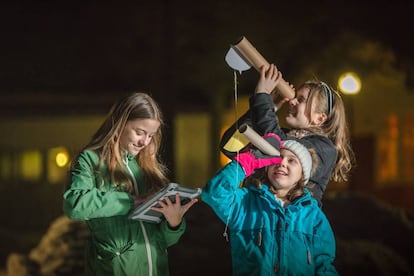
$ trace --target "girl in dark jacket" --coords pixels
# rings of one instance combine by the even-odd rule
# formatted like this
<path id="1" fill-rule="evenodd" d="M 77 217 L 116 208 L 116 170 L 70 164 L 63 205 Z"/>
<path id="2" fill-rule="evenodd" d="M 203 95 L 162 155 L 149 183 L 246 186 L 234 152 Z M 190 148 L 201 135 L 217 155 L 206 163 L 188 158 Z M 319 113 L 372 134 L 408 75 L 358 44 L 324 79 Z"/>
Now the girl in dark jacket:
<path id="1" fill-rule="evenodd" d="M 234 148 L 235 134 L 239 126 L 246 123 L 261 135 L 268 133 L 275 133 L 280 136 L 282 140 L 289 138 L 295 138 L 308 148 L 314 148 L 318 157 L 318 169 L 310 180 L 308 186 L 317 200 L 322 206 L 322 196 L 330 180 L 337 182 L 346 182 L 353 163 L 353 152 L 350 145 L 344 107 L 341 97 L 325 83 L 320 81 L 307 81 L 297 88 L 295 99 L 284 99 L 276 105 L 273 100 L 273 92 L 281 78 L 281 74 L 272 63 L 268 69 L 261 68 L 260 76 L 255 93 L 250 99 L 250 109 L 233 124 L 230 128 L 225 131 L 220 144 L 222 152 L 228 157 L 232 157 L 239 151 L 244 151 L 240 148 Z M 286 101 L 290 105 L 285 120 L 290 129 L 281 128 L 276 112 Z"/>

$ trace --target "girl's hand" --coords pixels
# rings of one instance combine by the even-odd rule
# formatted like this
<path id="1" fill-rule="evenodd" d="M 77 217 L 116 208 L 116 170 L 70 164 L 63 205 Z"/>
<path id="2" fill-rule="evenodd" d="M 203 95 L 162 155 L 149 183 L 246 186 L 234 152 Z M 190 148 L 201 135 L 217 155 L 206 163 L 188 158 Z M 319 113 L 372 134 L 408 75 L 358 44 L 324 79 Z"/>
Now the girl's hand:
<path id="1" fill-rule="evenodd" d="M 280 93 L 278 93 L 277 88 L 271 93 L 273 99 L 275 112 L 276 112 L 286 103 L 290 101 L 290 100 L 291 99 L 282 97 Z M 295 90 L 294 85 L 288 83 L 290 87 L 291 87 L 294 92 Z"/>
<path id="2" fill-rule="evenodd" d="M 193 199 L 185 205 L 181 205 L 180 197 L 178 193 L 175 196 L 175 202 L 173 203 L 168 196 L 158 202 L 161 207 L 152 207 L 151 209 L 162 213 L 166 219 L 169 225 L 169 226 L 173 228 L 178 226 L 181 222 L 184 215 L 198 200 L 197 198 Z"/>
<path id="3" fill-rule="evenodd" d="M 289 98 L 285 98 L 280 95 L 279 93 L 275 92 L 276 93 L 272 93 L 272 94 L 274 105 L 275 112 L 276 112 L 281 109 L 284 104 L 288 102 L 289 102 Z"/>
<path id="4" fill-rule="evenodd" d="M 281 72 L 277 70 L 276 66 L 274 64 L 270 64 L 270 65 L 267 71 L 263 65 L 261 68 L 260 73 L 260 77 L 256 87 L 255 93 L 264 93 L 271 94 L 271 93 L 276 87 L 282 77 L 282 76 Z"/>

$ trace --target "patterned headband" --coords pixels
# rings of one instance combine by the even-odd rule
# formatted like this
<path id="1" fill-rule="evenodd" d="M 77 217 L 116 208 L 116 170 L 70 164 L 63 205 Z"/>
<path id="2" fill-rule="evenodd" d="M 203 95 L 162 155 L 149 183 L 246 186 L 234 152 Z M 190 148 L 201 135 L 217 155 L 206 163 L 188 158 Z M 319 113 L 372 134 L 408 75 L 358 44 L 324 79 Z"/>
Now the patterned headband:
<path id="1" fill-rule="evenodd" d="M 326 83 L 321 81 L 322 82 L 320 82 L 326 94 L 328 107 L 328 116 L 330 115 L 333 108 L 334 100 L 334 94 L 331 89 Z"/>

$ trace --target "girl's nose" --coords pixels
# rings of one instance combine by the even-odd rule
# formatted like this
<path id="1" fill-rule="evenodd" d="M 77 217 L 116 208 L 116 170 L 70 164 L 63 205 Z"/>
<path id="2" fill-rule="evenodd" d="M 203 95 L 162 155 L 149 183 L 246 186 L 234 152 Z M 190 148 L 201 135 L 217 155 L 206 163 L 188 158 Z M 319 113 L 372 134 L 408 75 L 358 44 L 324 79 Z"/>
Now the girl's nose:
<path id="1" fill-rule="evenodd" d="M 291 106 L 295 106 L 298 102 L 296 98 L 292 98 L 294 99 L 289 100 L 289 105 Z"/>
<path id="2" fill-rule="evenodd" d="M 151 137 L 149 136 L 145 136 L 141 138 L 141 140 L 140 138 L 138 142 L 140 146 L 146 146 L 150 143 L 151 139 Z"/>
<path id="3" fill-rule="evenodd" d="M 139 147 L 140 146 L 144 146 L 145 144 L 145 139 L 139 139 L 138 142 Z"/>
<path id="4" fill-rule="evenodd" d="M 287 166 L 287 162 L 288 162 L 286 158 L 282 158 L 282 160 L 280 164 L 278 164 L 282 167 L 286 167 Z"/>

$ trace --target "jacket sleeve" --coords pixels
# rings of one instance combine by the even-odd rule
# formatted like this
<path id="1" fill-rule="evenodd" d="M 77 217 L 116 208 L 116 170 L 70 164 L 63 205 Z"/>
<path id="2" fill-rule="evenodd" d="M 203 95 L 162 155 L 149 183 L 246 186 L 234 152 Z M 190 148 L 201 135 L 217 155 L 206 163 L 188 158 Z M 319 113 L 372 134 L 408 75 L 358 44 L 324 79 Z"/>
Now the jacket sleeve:
<path id="1" fill-rule="evenodd" d="M 273 100 L 271 95 L 266 93 L 257 93 L 251 96 L 249 100 L 251 116 L 252 126 L 255 131 L 260 135 L 263 135 L 267 133 L 276 133 L 283 141 L 286 137 L 286 135 L 282 128 L 280 127 L 278 118 L 274 110 L 274 105 Z"/>
<path id="2" fill-rule="evenodd" d="M 240 198 L 246 193 L 246 189 L 238 188 L 241 181 L 245 178 L 245 174 L 241 166 L 236 161 L 232 161 L 219 171 L 206 185 L 202 190 L 201 199 L 211 207 L 216 214 L 224 223 L 229 223 L 228 218 L 232 213 L 236 214 L 238 211 L 240 203 Z"/>
<path id="3" fill-rule="evenodd" d="M 116 191 L 112 189 L 99 189 L 97 186 L 98 179 L 97 181 L 94 169 L 92 152 L 82 152 L 77 159 L 71 171 L 71 185 L 68 187 L 63 196 L 63 208 L 64 212 L 69 218 L 83 220 L 87 220 L 100 217 L 109 217 L 119 215 L 125 215 L 129 212 L 133 205 L 133 199 L 128 193 L 124 192 Z"/>
<path id="4" fill-rule="evenodd" d="M 238 130 L 239 127 L 243 124 L 251 125 L 250 111 L 249 110 L 244 114 L 224 132 L 220 141 L 220 149 L 222 153 L 228 157 L 228 158 L 233 159 L 237 152 L 242 151 L 247 145 L 235 151 L 231 151 L 225 148 L 226 144 L 230 141 L 233 136 Z"/>
<path id="5" fill-rule="evenodd" d="M 318 160 L 318 164 L 315 173 L 311 177 L 308 185 L 310 185 L 314 198 L 317 199 L 319 206 L 322 206 L 322 201 L 323 195 L 325 191 L 330 180 L 333 169 L 336 163 L 337 156 L 337 152 L 335 146 L 329 138 L 318 135 L 313 135 L 297 140 L 308 148 L 312 148 L 316 151 Z"/>
<path id="6" fill-rule="evenodd" d="M 332 229 L 328 220 L 321 210 L 319 209 L 320 217 L 319 215 L 320 220 L 315 227 L 314 244 L 313 242 L 315 269 L 316 267 L 315 275 L 339 275 L 333 264 L 335 259 L 336 250 L 336 246 L 335 239 Z"/>
<path id="7" fill-rule="evenodd" d="M 181 223 L 178 228 L 179 229 L 174 229 L 174 230 L 168 227 L 168 222 L 165 220 L 161 221 L 160 228 L 164 236 L 164 238 L 166 242 L 167 247 L 171 246 L 177 243 L 186 230 L 186 220 L 183 218 Z"/>

